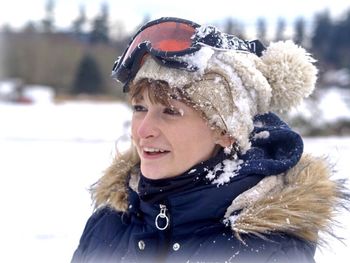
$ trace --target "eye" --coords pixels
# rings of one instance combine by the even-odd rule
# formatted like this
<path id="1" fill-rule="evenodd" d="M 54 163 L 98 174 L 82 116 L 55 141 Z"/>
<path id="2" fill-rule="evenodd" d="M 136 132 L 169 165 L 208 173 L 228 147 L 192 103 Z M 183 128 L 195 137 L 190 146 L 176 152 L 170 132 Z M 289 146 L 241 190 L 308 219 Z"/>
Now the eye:
<path id="1" fill-rule="evenodd" d="M 177 109 L 173 107 L 168 107 L 164 109 L 164 113 L 167 114 L 175 116 L 181 116 L 183 115 L 180 110 Z"/>
<path id="2" fill-rule="evenodd" d="M 141 105 L 132 105 L 132 108 L 133 112 L 146 112 L 147 110 L 147 108 Z"/>

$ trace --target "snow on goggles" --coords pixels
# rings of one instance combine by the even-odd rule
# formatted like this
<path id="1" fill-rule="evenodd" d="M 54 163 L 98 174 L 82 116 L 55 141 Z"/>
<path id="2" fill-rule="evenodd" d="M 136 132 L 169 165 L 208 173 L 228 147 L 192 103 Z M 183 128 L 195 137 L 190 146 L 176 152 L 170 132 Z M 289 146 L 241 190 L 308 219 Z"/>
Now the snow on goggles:
<path id="1" fill-rule="evenodd" d="M 220 32 L 219 30 L 212 26 L 201 27 L 200 25 L 185 19 L 165 17 L 150 22 L 144 25 L 134 36 L 122 56 L 120 56 L 114 64 L 112 72 L 112 76 L 123 84 L 123 91 L 127 92 L 129 83 L 135 76 L 141 65 L 146 54 L 150 54 L 154 59 L 168 67 L 181 68 L 191 71 L 197 70 L 196 67 L 178 59 L 179 57 L 196 52 L 205 45 L 220 49 L 231 49 L 239 51 L 255 53 L 259 57 L 265 48 L 260 41 L 256 40 L 252 41 L 244 41 L 235 36 Z"/>

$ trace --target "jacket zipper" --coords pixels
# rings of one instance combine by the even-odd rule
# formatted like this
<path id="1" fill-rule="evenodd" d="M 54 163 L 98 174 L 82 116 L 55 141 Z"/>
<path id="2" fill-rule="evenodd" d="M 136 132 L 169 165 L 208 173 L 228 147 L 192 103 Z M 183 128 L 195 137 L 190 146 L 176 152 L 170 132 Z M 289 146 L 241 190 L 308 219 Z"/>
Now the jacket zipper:
<path id="1" fill-rule="evenodd" d="M 162 204 L 160 204 L 160 211 L 158 215 L 156 216 L 155 220 L 155 224 L 158 230 L 164 231 L 165 230 L 169 227 L 169 224 L 170 220 L 168 215 L 167 214 L 168 209 L 167 209 L 166 205 Z M 160 222 L 164 221 L 165 219 L 165 225 L 163 226 L 160 225 Z"/>
<path id="2" fill-rule="evenodd" d="M 159 210 L 160 208 L 158 215 L 156 216 L 155 223 L 156 228 L 162 232 L 163 239 L 162 244 L 160 249 L 160 253 L 157 258 L 156 263 L 161 263 L 165 262 L 167 257 L 168 257 L 168 253 L 170 245 L 171 236 L 170 221 L 170 215 L 169 210 L 166 205 L 167 201 L 164 201 L 163 204 L 159 204 Z"/>

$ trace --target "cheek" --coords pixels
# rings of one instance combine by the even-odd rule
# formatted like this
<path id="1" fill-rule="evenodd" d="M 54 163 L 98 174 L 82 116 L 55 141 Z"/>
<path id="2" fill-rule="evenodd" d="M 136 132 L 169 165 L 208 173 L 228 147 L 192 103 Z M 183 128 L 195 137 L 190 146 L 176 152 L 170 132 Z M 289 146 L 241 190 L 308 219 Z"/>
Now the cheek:
<path id="1" fill-rule="evenodd" d="M 139 125 L 137 121 L 133 118 L 131 122 L 131 131 L 132 139 L 135 141 L 138 137 L 137 132 Z"/>
<path id="2" fill-rule="evenodd" d="M 205 124 L 207 123 L 198 123 L 195 129 L 190 129 L 189 132 L 190 136 L 194 142 L 197 142 L 207 144 L 207 143 L 210 144 L 214 143 L 214 132 Z"/>
<path id="3" fill-rule="evenodd" d="M 182 131 L 177 131 L 176 136 L 175 146 L 177 145 L 179 149 L 180 149 L 186 153 L 197 154 L 201 154 L 202 153 L 206 154 L 212 151 L 215 146 L 214 132 L 209 128 L 206 124 L 198 125 L 196 129 L 189 129 L 185 127 L 191 127 L 190 123 L 189 125 L 184 125 Z"/>

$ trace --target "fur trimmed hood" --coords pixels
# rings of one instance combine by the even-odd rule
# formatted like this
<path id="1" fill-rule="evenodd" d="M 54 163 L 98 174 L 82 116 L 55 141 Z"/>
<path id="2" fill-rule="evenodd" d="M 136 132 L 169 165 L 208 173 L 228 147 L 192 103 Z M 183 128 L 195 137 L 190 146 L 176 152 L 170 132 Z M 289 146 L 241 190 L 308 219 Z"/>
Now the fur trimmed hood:
<path id="1" fill-rule="evenodd" d="M 349 200 L 349 194 L 344 184 L 344 180 L 333 180 L 331 166 L 323 159 L 313 157 L 309 155 L 304 155 L 298 164 L 284 174 L 266 177 L 255 186 L 241 194 L 233 200 L 231 205 L 227 208 L 224 222 L 230 226 L 237 238 L 244 242 L 243 234 L 251 234 L 263 237 L 274 232 L 281 232 L 288 233 L 308 241 L 320 244 L 324 243 L 319 234 L 324 233 L 333 235 L 334 217 L 340 208 L 346 207 Z M 108 206 L 118 211 L 127 211 L 128 205 L 128 186 L 136 190 L 139 177 L 134 173 L 130 176 L 126 176 L 122 178 L 116 178 L 115 173 L 121 168 L 114 162 L 107 170 L 105 174 L 97 184 L 93 193 L 93 197 L 102 206 Z"/>
<path id="2" fill-rule="evenodd" d="M 324 233 L 333 235 L 334 218 L 341 207 L 345 207 L 345 201 L 349 201 L 349 196 L 342 180 L 335 180 L 331 179 L 332 171 L 328 163 L 323 159 L 313 157 L 309 155 L 304 155 L 298 164 L 286 173 L 275 176 L 266 177 L 254 187 L 243 193 L 234 200 L 226 212 L 226 221 L 239 239 L 241 239 L 241 234 L 253 234 L 259 236 L 273 232 L 282 232 L 297 236 L 302 239 L 321 244 L 326 241 L 320 239 L 320 233 Z M 238 215 L 233 215 L 236 210 L 242 210 Z"/>

